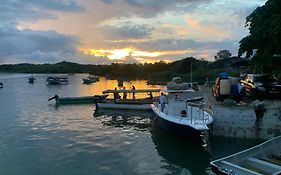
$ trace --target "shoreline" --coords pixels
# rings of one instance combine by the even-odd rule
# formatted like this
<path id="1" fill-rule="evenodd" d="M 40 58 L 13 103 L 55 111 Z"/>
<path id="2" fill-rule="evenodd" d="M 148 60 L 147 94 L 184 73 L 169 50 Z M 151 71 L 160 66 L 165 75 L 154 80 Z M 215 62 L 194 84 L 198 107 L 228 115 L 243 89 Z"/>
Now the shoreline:
<path id="1" fill-rule="evenodd" d="M 265 140 L 273 138 L 277 136 L 281 135 L 281 99 L 268 99 L 260 101 L 242 101 L 239 103 L 233 104 L 225 102 L 227 101 L 222 102 L 216 101 L 214 97 L 212 97 L 211 92 L 211 87 L 204 87 L 200 86 L 201 91 L 204 95 L 205 100 L 207 103 L 212 105 L 214 112 L 214 122 L 211 129 L 211 134 L 215 136 L 232 137 L 238 138 L 257 139 Z M 257 105 L 261 105 L 263 108 L 257 108 Z"/>

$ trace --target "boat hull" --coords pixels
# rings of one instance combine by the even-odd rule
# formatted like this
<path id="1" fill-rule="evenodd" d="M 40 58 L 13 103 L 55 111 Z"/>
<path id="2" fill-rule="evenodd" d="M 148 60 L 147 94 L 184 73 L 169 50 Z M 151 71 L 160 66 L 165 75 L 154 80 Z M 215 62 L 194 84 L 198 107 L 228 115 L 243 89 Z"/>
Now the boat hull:
<path id="1" fill-rule="evenodd" d="M 162 128 L 166 130 L 168 130 L 176 134 L 177 135 L 182 136 L 191 140 L 202 143 L 202 140 L 205 133 L 209 132 L 209 128 L 212 123 L 212 119 L 207 123 L 202 125 L 197 123 L 193 125 L 188 121 L 186 117 L 176 116 L 169 116 L 164 112 L 160 111 L 159 106 L 155 104 L 152 104 L 151 107 L 156 116 L 154 119 L 156 124 Z"/>
<path id="2" fill-rule="evenodd" d="M 84 84 L 88 84 L 95 83 L 97 80 L 87 78 L 83 78 L 83 82 Z"/>
<path id="3" fill-rule="evenodd" d="M 68 84 L 68 78 L 66 77 L 48 77 L 46 81 L 46 84 L 49 85 L 64 85 Z"/>
<path id="4" fill-rule="evenodd" d="M 86 98 L 60 98 L 56 99 L 56 103 L 59 104 L 94 104 L 95 102 L 95 98 L 93 97 L 88 97 Z"/>
<path id="5" fill-rule="evenodd" d="M 151 104 L 132 104 L 134 103 L 127 104 L 121 103 L 123 104 L 111 102 L 100 102 L 98 103 L 97 104 L 98 108 L 107 109 L 112 109 L 129 110 L 151 110 L 150 105 Z"/>
<path id="6" fill-rule="evenodd" d="M 195 129 L 189 126 L 185 125 L 183 125 L 171 122 L 157 115 L 154 119 L 154 123 L 160 127 L 166 130 L 170 131 L 179 136 L 184 137 L 190 140 L 197 142 L 202 142 L 202 132 Z"/>
<path id="7" fill-rule="evenodd" d="M 49 99 L 49 101 L 53 99 L 57 100 L 56 101 L 56 104 L 94 104 L 98 102 L 104 101 L 107 96 L 108 95 L 99 95 L 91 96 L 75 97 L 63 97 L 61 98 L 56 95 L 55 96 Z"/>

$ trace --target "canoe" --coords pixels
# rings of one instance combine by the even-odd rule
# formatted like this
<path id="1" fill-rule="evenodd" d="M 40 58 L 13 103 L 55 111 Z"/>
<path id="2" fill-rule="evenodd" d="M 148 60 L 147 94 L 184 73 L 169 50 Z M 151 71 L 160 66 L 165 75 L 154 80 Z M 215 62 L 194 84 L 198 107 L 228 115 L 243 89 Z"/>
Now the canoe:
<path id="1" fill-rule="evenodd" d="M 55 95 L 55 96 L 47 100 L 49 101 L 55 99 L 57 104 L 93 104 L 97 102 L 102 101 L 108 96 L 106 95 L 98 95 L 90 96 L 74 97 L 60 97 L 57 95 Z"/>

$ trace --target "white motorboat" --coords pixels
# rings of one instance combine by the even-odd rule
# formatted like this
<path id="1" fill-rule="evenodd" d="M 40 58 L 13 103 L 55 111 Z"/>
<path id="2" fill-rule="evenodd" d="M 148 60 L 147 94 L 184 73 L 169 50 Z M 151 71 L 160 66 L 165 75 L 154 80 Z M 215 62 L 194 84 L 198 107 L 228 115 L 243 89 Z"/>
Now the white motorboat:
<path id="1" fill-rule="evenodd" d="M 211 125 L 213 121 L 213 118 L 210 110 L 207 110 L 204 106 L 203 100 L 203 96 L 200 92 L 193 89 L 191 84 L 185 83 L 174 78 L 172 81 L 167 84 L 167 100 L 164 106 L 157 102 L 151 104 L 151 107 L 157 116 L 155 119 L 155 123 L 161 127 L 165 129 L 171 130 L 182 135 L 194 138 L 200 138 L 201 133 L 209 130 L 209 125 Z"/>

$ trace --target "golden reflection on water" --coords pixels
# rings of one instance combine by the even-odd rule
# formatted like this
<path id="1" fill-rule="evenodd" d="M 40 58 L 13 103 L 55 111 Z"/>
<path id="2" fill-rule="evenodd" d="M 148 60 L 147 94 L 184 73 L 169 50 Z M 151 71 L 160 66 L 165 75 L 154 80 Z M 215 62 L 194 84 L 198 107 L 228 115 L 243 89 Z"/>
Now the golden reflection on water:
<path id="1" fill-rule="evenodd" d="M 113 88 L 122 89 L 123 89 L 124 86 L 127 90 L 130 90 L 133 85 L 135 86 L 136 90 L 141 89 L 163 89 L 163 86 L 155 85 L 147 85 L 146 82 L 148 81 L 144 80 L 143 80 L 123 81 L 123 87 L 118 87 L 118 81 L 116 80 L 109 80 L 101 76 L 100 81 L 89 85 L 83 84 L 85 85 L 80 86 L 79 93 L 81 96 L 98 95 L 102 94 L 102 90 L 103 91 L 107 89 L 115 89 Z M 135 94 L 136 98 L 141 98 L 148 97 L 148 94 L 144 93 Z M 130 92 L 127 96 L 128 98 L 132 98 L 132 94 Z M 123 94 L 118 94 L 122 97 Z M 155 94 L 153 95 L 159 95 L 159 93 Z"/>

